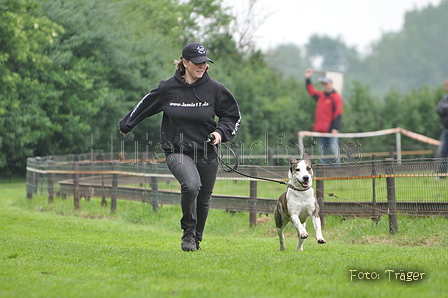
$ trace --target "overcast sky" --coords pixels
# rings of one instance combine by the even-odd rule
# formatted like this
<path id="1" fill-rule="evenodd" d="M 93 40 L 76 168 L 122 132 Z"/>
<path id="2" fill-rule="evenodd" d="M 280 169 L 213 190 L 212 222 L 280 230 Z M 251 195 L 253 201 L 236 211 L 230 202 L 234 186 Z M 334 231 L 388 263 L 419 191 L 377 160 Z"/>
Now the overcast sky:
<path id="1" fill-rule="evenodd" d="M 360 52 L 365 52 L 370 43 L 379 39 L 383 32 L 398 31 L 403 27 L 405 12 L 416 8 L 420 9 L 431 4 L 435 6 L 439 5 L 442 0 L 257 0 L 257 11 L 260 16 L 269 16 L 258 29 L 256 34 L 257 48 L 264 50 L 274 47 L 279 44 L 292 43 L 302 46 L 307 43 L 312 34 L 323 34 L 335 38 L 340 35 L 343 41 L 348 45 L 357 47 Z M 230 6 L 234 12 L 241 12 L 247 10 L 249 0 L 223 0 L 224 5 Z"/>

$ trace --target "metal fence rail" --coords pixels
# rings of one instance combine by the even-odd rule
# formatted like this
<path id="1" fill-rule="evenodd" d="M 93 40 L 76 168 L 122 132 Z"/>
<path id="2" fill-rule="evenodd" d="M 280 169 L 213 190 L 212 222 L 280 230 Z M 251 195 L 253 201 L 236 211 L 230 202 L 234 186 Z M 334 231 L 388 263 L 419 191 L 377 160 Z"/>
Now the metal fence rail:
<path id="1" fill-rule="evenodd" d="M 346 216 L 370 216 L 374 219 L 381 215 L 400 214 L 419 216 L 439 215 L 448 217 L 448 188 L 445 159 L 429 159 L 403 160 L 399 163 L 392 159 L 326 166 L 320 164 L 314 165 L 314 184 L 322 215 L 331 214 Z M 117 208 L 117 200 L 131 200 L 151 203 L 156 211 L 160 204 L 178 204 L 180 199 L 178 184 L 162 160 L 147 159 L 143 156 L 137 160 L 108 160 L 103 156 L 77 155 L 27 158 L 27 197 L 31 200 L 34 194 L 48 195 L 49 202 L 53 202 L 55 196 L 66 198 L 72 195 L 75 208 L 80 208 L 80 197 L 90 200 L 93 196 L 101 198 L 102 205 L 106 205 L 109 197 L 112 212 Z M 283 186 L 270 182 L 262 182 L 233 173 L 228 173 L 220 170 L 217 178 L 223 186 L 213 194 L 211 208 L 251 213 L 251 223 L 255 223 L 254 214 L 259 213 L 272 213 L 279 195 L 285 190 Z M 239 170 L 245 173 L 286 182 L 288 168 L 283 166 L 241 165 Z"/>

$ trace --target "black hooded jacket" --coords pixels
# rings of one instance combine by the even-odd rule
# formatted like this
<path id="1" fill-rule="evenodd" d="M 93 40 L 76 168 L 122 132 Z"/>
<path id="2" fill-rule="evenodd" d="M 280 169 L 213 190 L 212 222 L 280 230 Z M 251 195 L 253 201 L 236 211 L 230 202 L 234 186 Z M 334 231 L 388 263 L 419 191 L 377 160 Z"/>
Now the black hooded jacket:
<path id="1" fill-rule="evenodd" d="M 211 78 L 207 72 L 193 84 L 188 84 L 176 69 L 174 76 L 159 83 L 158 87 L 152 90 L 121 120 L 119 124 L 121 132 L 128 133 L 138 124 L 146 118 L 163 111 L 163 117 L 161 127 L 161 145 L 165 153 L 182 153 L 190 155 L 199 155 L 207 151 L 213 154 L 213 147 L 206 143 L 207 138 L 210 133 L 216 131 L 222 136 L 222 142 L 227 142 L 232 140 L 238 131 L 241 120 L 238 104 L 229 90 L 221 83 Z M 216 115 L 219 119 L 218 124 L 215 119 Z"/>
<path id="2" fill-rule="evenodd" d="M 438 104 L 437 108 L 437 112 L 445 129 L 448 129 L 448 94 L 445 94 L 441 100 Z"/>

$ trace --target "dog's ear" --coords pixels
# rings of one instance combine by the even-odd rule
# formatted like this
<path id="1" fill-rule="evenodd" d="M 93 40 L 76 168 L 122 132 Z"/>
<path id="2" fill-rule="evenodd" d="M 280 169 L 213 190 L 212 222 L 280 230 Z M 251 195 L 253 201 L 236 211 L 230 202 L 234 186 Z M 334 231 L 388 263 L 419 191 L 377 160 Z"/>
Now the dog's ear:
<path id="1" fill-rule="evenodd" d="M 310 158 L 308 154 L 306 153 L 304 153 L 302 159 L 306 161 L 310 162 Z"/>
<path id="2" fill-rule="evenodd" d="M 289 160 L 291 164 L 299 162 L 292 156 L 289 156 Z"/>
<path id="3" fill-rule="evenodd" d="M 293 170 L 293 166 L 299 162 L 294 158 L 295 157 L 289 156 L 290 166 L 289 170 L 292 174 Z"/>

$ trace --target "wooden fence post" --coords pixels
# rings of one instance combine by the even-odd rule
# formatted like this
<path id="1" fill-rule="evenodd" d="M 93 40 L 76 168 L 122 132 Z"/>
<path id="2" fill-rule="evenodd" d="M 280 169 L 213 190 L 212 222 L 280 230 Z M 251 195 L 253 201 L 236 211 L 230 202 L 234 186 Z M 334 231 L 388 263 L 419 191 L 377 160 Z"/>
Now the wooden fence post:
<path id="1" fill-rule="evenodd" d="M 159 208 L 158 201 L 158 181 L 157 177 L 151 177 L 151 203 L 153 207 L 153 211 L 156 212 L 157 212 Z"/>
<path id="2" fill-rule="evenodd" d="M 388 203 L 389 215 L 389 230 L 391 234 L 395 234 L 398 230 L 397 213 L 397 209 L 395 191 L 395 184 L 394 177 L 388 177 L 386 178 L 387 190 Z M 386 174 L 392 174 L 394 173 L 393 166 L 393 159 L 386 159 Z"/>
<path id="3" fill-rule="evenodd" d="M 26 194 L 28 199 L 32 199 L 33 197 L 32 183 L 33 177 L 33 173 L 35 173 L 27 169 L 26 178 Z M 31 161 L 35 158 L 28 158 L 27 161 L 27 166 L 31 165 Z"/>
<path id="4" fill-rule="evenodd" d="M 372 219 L 373 221 L 377 221 L 379 217 L 377 208 L 376 199 L 376 179 L 374 178 L 372 178 L 372 202 L 373 212 Z M 372 169 L 371 173 L 374 177 L 377 174 L 375 161 L 376 159 L 376 155 L 374 154 L 372 154 Z"/>
<path id="5" fill-rule="evenodd" d="M 250 226 L 256 226 L 257 222 L 256 221 L 256 214 L 257 192 L 257 181 L 252 181 L 251 179 L 250 184 L 250 207 L 251 209 L 249 217 L 250 222 Z M 256 172 L 255 170 L 251 170 L 251 174 L 252 176 L 256 176 Z"/>
<path id="6" fill-rule="evenodd" d="M 76 156 L 73 162 L 73 168 L 74 172 L 73 177 L 74 197 L 74 206 L 76 210 L 79 210 L 80 208 L 80 204 L 79 185 L 79 164 L 78 159 Z"/>
<path id="7" fill-rule="evenodd" d="M 55 174 L 52 172 L 51 171 L 53 169 L 54 165 L 53 157 L 50 157 L 50 160 L 48 161 L 48 165 L 47 169 L 50 170 L 50 172 L 48 176 L 48 201 L 49 203 L 53 203 L 54 201 L 54 186 Z"/>
<path id="8" fill-rule="evenodd" d="M 268 151 L 268 155 L 267 157 L 268 161 L 268 165 L 272 165 L 271 166 L 275 164 L 274 157 L 274 150 L 272 148 L 268 148 L 267 153 Z"/>
<path id="9" fill-rule="evenodd" d="M 40 181 L 40 171 L 36 172 L 33 172 L 33 177 L 32 192 L 33 194 L 37 194 Z M 36 163 L 35 167 L 39 170 L 41 170 L 42 157 L 38 156 L 36 157 L 35 158 Z"/>
<path id="10" fill-rule="evenodd" d="M 256 210 L 257 194 L 257 181 L 250 181 L 250 195 L 251 207 L 252 211 L 250 213 L 250 225 L 252 226 L 256 226 L 256 214 L 257 214 L 255 210 Z"/>
<path id="11" fill-rule="evenodd" d="M 105 169 L 105 157 L 104 153 L 101 153 L 101 167 L 102 171 L 101 176 L 101 206 L 107 206 L 106 195 L 105 196 L 104 179 L 104 173 L 103 173 Z"/>
<path id="12" fill-rule="evenodd" d="M 141 155 L 141 173 L 144 174 L 146 173 L 146 167 L 147 153 L 145 150 Z M 142 180 L 139 184 L 140 187 L 145 187 L 146 189 L 146 178 L 143 174 L 142 179 Z"/>
<path id="13" fill-rule="evenodd" d="M 116 210 L 117 203 L 118 185 L 118 174 L 112 174 L 112 187 L 111 206 L 111 213 L 115 212 Z"/>

